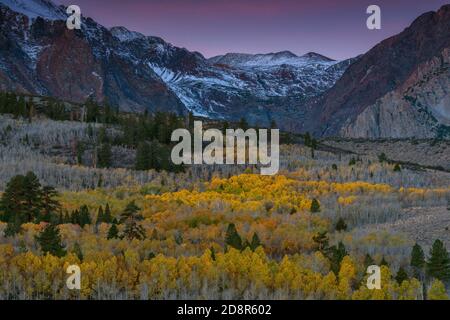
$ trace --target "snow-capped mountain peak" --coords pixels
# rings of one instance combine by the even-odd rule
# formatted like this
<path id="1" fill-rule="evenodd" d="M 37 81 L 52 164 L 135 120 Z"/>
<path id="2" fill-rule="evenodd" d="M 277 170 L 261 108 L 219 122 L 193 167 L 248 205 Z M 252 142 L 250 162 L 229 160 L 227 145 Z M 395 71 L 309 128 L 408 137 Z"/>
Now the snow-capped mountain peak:
<path id="1" fill-rule="evenodd" d="M 264 67 L 264 68 L 285 65 L 298 66 L 302 66 L 313 63 L 317 63 L 330 64 L 334 62 L 333 60 L 316 53 L 308 53 L 300 57 L 289 51 L 281 51 L 281 52 L 262 54 L 254 54 L 230 53 L 223 55 L 210 58 L 209 61 L 214 64 L 222 64 L 237 67 L 245 68 Z"/>
<path id="2" fill-rule="evenodd" d="M 319 54 L 315 52 L 309 52 L 302 56 L 304 58 L 319 60 L 327 62 L 333 62 L 334 60 L 330 58 L 323 55 Z"/>
<path id="3" fill-rule="evenodd" d="M 52 1 L 48 0 L 0 0 L 0 5 L 4 5 L 8 7 L 13 11 L 20 13 L 27 16 L 32 19 L 39 17 L 50 20 L 62 20 L 67 19 L 67 16 L 62 8 L 55 5 Z"/>

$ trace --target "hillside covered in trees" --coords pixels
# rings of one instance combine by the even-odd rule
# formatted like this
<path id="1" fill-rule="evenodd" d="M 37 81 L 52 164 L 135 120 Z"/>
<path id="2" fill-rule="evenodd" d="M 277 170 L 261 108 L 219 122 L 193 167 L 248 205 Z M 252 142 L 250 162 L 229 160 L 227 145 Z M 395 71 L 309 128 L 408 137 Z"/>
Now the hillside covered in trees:
<path id="1" fill-rule="evenodd" d="M 89 101 L 80 107 L 49 100 L 3 94 L 0 102 L 0 299 L 434 299 L 449 299 L 450 259 L 447 249 L 450 245 L 450 173 L 442 170 L 394 162 L 381 152 L 377 155 L 352 152 L 330 147 L 308 135 L 290 137 L 284 134 L 280 158 L 280 173 L 272 177 L 260 176 L 256 166 L 172 166 L 168 160 L 171 148 L 170 133 L 175 128 L 190 128 L 194 117 L 160 113 L 135 115 L 116 112 L 113 107 L 99 106 Z M 66 267 L 75 263 L 82 271 L 81 291 L 66 288 Z M 368 265 L 381 265 L 382 290 L 369 290 L 366 285 Z M 232 126 L 246 127 L 244 118 L 239 124 L 213 123 L 223 129 Z"/>

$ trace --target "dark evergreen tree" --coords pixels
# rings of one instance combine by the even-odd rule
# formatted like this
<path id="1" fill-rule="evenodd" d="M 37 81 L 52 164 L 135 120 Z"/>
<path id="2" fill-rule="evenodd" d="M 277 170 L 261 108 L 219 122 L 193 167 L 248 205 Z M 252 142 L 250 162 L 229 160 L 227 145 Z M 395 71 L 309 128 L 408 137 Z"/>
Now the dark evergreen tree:
<path id="1" fill-rule="evenodd" d="M 395 279 L 400 286 L 403 282 L 404 281 L 408 280 L 408 275 L 404 268 L 402 267 L 400 267 L 396 275 Z"/>
<path id="2" fill-rule="evenodd" d="M 442 241 L 438 239 L 434 242 L 430 252 L 430 257 L 426 264 L 427 270 L 427 275 L 432 278 L 438 279 L 444 282 L 450 281 L 450 261 L 448 253 Z"/>
<path id="3" fill-rule="evenodd" d="M 112 223 L 112 224 L 108 232 L 107 238 L 108 240 L 115 239 L 119 238 L 119 231 L 117 227 L 116 223 Z"/>
<path id="4" fill-rule="evenodd" d="M 386 162 L 388 161 L 387 157 L 385 153 L 381 153 L 378 157 L 380 163 Z"/>
<path id="5" fill-rule="evenodd" d="M 77 163 L 78 165 L 82 165 L 83 163 L 83 157 L 85 150 L 85 146 L 83 142 L 77 142 L 76 145 L 76 151 Z"/>
<path id="6" fill-rule="evenodd" d="M 71 217 L 67 211 L 65 211 L 63 220 L 63 224 L 68 224 L 72 223 Z"/>
<path id="7" fill-rule="evenodd" d="M 250 245 L 251 250 L 254 251 L 260 246 L 262 246 L 262 244 L 256 232 L 253 235 Z"/>
<path id="8" fill-rule="evenodd" d="M 389 265 L 384 256 L 383 256 L 381 261 L 380 262 L 380 266 L 385 266 L 389 267 Z"/>
<path id="9" fill-rule="evenodd" d="M 42 190 L 41 202 L 42 208 L 41 212 L 38 219 L 38 222 L 42 221 L 49 222 L 56 221 L 61 211 L 61 204 L 55 198 L 59 196 L 59 194 L 56 189 L 50 186 L 45 186 Z"/>
<path id="10" fill-rule="evenodd" d="M 64 224 L 65 222 L 65 218 L 63 213 L 62 212 L 61 210 L 58 215 L 57 224 L 58 225 Z"/>
<path id="11" fill-rule="evenodd" d="M 112 216 L 110 208 L 108 203 L 107 202 L 105 209 L 103 217 L 103 222 L 107 223 L 111 223 L 113 219 Z"/>
<path id="12" fill-rule="evenodd" d="M 32 172 L 28 172 L 25 176 L 24 183 L 24 190 L 25 200 L 27 209 L 26 218 L 26 222 L 31 222 L 35 220 L 39 216 L 42 205 L 42 194 L 41 185 L 36 175 Z"/>
<path id="13" fill-rule="evenodd" d="M 311 203 L 310 212 L 313 213 L 317 213 L 321 211 L 320 204 L 318 200 L 317 199 L 313 199 Z"/>
<path id="14" fill-rule="evenodd" d="M 78 210 L 74 210 L 71 214 L 70 219 L 70 223 L 75 224 L 76 224 L 80 225 L 81 221 L 80 223 L 80 214 Z"/>
<path id="15" fill-rule="evenodd" d="M 420 245 L 416 243 L 413 248 L 411 254 L 411 260 L 410 264 L 412 268 L 414 273 L 414 277 L 420 279 L 423 277 L 424 271 L 426 264 L 424 251 Z"/>
<path id="16" fill-rule="evenodd" d="M 105 222 L 104 219 L 104 213 L 103 208 L 101 205 L 98 210 L 96 222 L 95 224 L 98 225 L 104 222 Z"/>
<path id="17" fill-rule="evenodd" d="M 97 163 L 98 167 L 103 168 L 109 168 L 111 165 L 112 156 L 111 145 L 108 143 L 102 143 L 97 153 Z"/>
<path id="18" fill-rule="evenodd" d="M 328 257 L 330 261 L 331 269 L 335 274 L 336 275 L 338 275 L 340 270 L 341 263 L 344 257 L 348 255 L 348 254 L 344 245 L 341 241 L 340 243 L 339 241 L 338 246 L 332 246 L 328 251 Z"/>
<path id="19" fill-rule="evenodd" d="M 335 229 L 335 230 L 339 232 L 344 231 L 348 230 L 347 229 L 347 225 L 343 219 L 344 218 L 339 218 L 339 219 L 336 224 Z"/>
<path id="20" fill-rule="evenodd" d="M 328 232 L 326 231 L 322 232 L 320 232 L 313 236 L 313 240 L 315 243 L 317 247 L 317 250 L 321 252 L 325 255 L 327 255 L 329 248 L 329 241 Z"/>
<path id="21" fill-rule="evenodd" d="M 138 146 L 136 154 L 136 162 L 135 166 L 136 170 L 148 170 L 155 167 L 154 166 L 152 152 L 150 144 L 147 142 L 140 142 Z"/>
<path id="22" fill-rule="evenodd" d="M 226 245 L 234 248 L 238 250 L 242 250 L 243 249 L 243 245 L 242 240 L 236 228 L 235 224 L 231 223 L 232 224 L 229 224 L 226 232 L 225 241 Z"/>
<path id="23" fill-rule="evenodd" d="M 14 176 L 8 183 L 0 201 L 0 210 L 4 213 L 0 216 L 0 220 L 4 222 L 10 222 L 14 221 L 14 225 L 36 221 L 40 215 L 43 206 L 42 197 L 42 190 L 38 179 L 32 172 L 28 172 L 25 176 L 21 175 Z"/>
<path id="24" fill-rule="evenodd" d="M 375 265 L 375 261 L 374 260 L 371 256 L 370 254 L 366 254 L 364 261 L 364 268 L 366 269 L 370 266 Z"/>
<path id="25" fill-rule="evenodd" d="M 73 247 L 73 252 L 78 258 L 82 263 L 84 257 L 82 251 L 80 244 L 77 242 L 76 241 Z"/>
<path id="26" fill-rule="evenodd" d="M 82 229 L 85 225 L 89 225 L 92 224 L 90 213 L 88 207 L 85 205 L 84 205 L 80 208 L 79 215 L 79 219 L 78 223 L 81 227 Z"/>
<path id="27" fill-rule="evenodd" d="M 58 227 L 53 224 L 48 224 L 35 238 L 40 246 L 43 253 L 48 253 L 57 257 L 61 257 L 66 255 L 66 250 L 61 242 L 61 238 Z"/>
<path id="28" fill-rule="evenodd" d="M 216 253 L 214 247 L 211 247 L 210 251 L 211 253 L 211 259 L 214 261 L 216 261 Z"/>
<path id="29" fill-rule="evenodd" d="M 10 215 L 7 224 L 6 228 L 4 232 L 6 237 L 13 237 L 17 234 L 21 232 L 21 227 L 22 223 L 18 215 Z"/>
<path id="30" fill-rule="evenodd" d="M 25 201 L 25 190 L 24 185 L 25 177 L 21 175 L 18 175 L 14 177 L 7 183 L 5 191 L 2 196 L 0 203 L 0 208 L 3 213 L 1 216 L 1 221 L 10 223 L 9 222 L 13 221 L 12 217 L 17 216 L 18 221 L 21 225 L 22 219 L 25 223 L 26 218 L 26 214 L 27 208 Z"/>
<path id="31" fill-rule="evenodd" d="M 139 212 L 141 209 L 136 205 L 134 201 L 127 205 L 125 209 L 122 213 L 120 217 L 120 223 L 125 225 L 122 237 L 130 240 L 134 239 L 143 240 L 145 239 L 145 231 L 143 227 L 138 223 L 143 220 L 143 216 Z"/>

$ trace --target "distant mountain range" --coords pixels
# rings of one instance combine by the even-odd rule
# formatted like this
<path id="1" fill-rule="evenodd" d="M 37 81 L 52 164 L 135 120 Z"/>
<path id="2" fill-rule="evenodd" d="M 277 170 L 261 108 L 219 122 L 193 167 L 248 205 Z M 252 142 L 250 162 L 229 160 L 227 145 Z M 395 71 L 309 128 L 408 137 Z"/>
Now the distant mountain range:
<path id="1" fill-rule="evenodd" d="M 100 102 L 107 101 L 127 111 L 171 111 L 181 113 L 193 112 L 197 115 L 218 119 L 237 120 L 244 117 L 252 124 L 267 125 L 274 119 L 280 128 L 298 132 L 310 131 L 318 135 L 338 135 L 369 138 L 390 137 L 426 137 L 445 136 L 450 124 L 449 65 L 450 53 L 450 5 L 442 7 L 437 13 L 426 13 L 402 33 L 381 43 L 363 56 L 339 62 L 315 53 L 298 56 L 288 51 L 266 54 L 248 54 L 232 53 L 207 59 L 199 53 L 176 47 L 157 37 L 149 37 L 122 27 L 106 28 L 89 18 L 83 19 L 82 30 L 69 31 L 65 26 L 66 11 L 47 0 L 0 0 L 0 90 L 48 96 L 75 102 L 84 102 L 89 96 Z"/>

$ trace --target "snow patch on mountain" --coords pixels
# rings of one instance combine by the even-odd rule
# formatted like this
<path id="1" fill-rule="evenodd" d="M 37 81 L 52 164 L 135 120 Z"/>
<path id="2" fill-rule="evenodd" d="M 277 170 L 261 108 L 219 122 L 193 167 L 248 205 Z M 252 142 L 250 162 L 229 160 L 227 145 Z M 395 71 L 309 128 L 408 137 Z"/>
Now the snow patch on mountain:
<path id="1" fill-rule="evenodd" d="M 52 2 L 48 0 L 0 0 L 0 4 L 2 4 L 8 7 L 12 10 L 27 16 L 32 19 L 39 17 L 50 20 L 63 20 L 67 19 L 67 16 L 62 8 L 57 6 Z"/>
<path id="2" fill-rule="evenodd" d="M 220 56 L 210 58 L 209 61 L 214 64 L 223 64 L 243 68 L 251 68 L 260 67 L 267 68 L 284 65 L 289 65 L 299 67 L 305 66 L 314 63 L 332 65 L 338 62 L 321 55 L 313 53 L 309 53 L 303 56 L 298 56 L 289 51 L 282 51 L 282 52 L 263 54 L 254 54 L 230 53 Z"/>
<path id="3" fill-rule="evenodd" d="M 146 37 L 142 34 L 138 32 L 128 30 L 127 28 L 123 27 L 119 26 L 121 27 L 112 27 L 110 30 L 111 34 L 120 40 L 120 41 L 125 42 L 130 41 L 141 38 L 145 38 Z"/>

